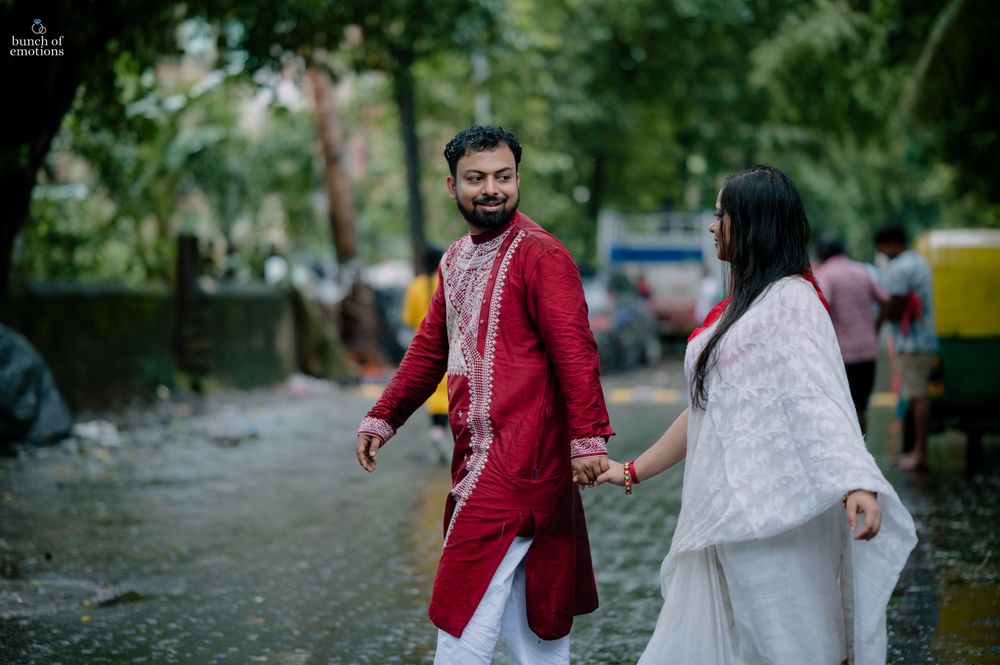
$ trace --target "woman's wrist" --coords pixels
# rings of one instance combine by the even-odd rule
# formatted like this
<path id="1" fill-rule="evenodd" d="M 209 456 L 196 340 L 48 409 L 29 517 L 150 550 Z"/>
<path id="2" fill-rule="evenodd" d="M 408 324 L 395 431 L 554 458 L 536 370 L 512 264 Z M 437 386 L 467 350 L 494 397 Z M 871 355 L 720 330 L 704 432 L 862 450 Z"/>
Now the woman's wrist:
<path id="1" fill-rule="evenodd" d="M 877 492 L 859 488 L 846 492 L 842 499 L 842 503 L 846 506 L 847 501 L 850 496 L 856 493 L 863 492 L 871 495 L 877 500 L 878 496 Z"/>
<path id="2" fill-rule="evenodd" d="M 631 460 L 626 464 L 626 468 L 630 475 L 632 484 L 637 485 L 640 483 L 639 478 L 636 472 L 635 464 L 635 460 Z"/>

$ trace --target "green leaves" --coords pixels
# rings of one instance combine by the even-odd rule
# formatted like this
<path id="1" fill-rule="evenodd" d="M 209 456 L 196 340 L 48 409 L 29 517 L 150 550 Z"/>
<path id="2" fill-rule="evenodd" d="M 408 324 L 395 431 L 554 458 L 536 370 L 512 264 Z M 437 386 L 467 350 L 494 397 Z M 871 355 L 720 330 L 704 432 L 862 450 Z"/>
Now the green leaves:
<path id="1" fill-rule="evenodd" d="M 443 144 L 459 129 L 484 119 L 515 131 L 525 148 L 522 170 L 522 208 L 560 236 L 582 260 L 594 259 L 596 215 L 602 206 L 636 210 L 709 208 L 726 173 L 763 161 L 784 169 L 799 184 L 814 226 L 841 229 L 857 257 L 868 255 L 870 230 L 891 215 L 908 221 L 914 231 L 931 224 L 1000 224 L 998 54 L 991 41 L 1000 29 L 1000 8 L 988 0 L 755 0 L 633 0 L 615 3 L 598 0 L 309 0 L 263 1 L 201 0 L 189 3 L 153 2 L 140 11 L 112 2 L 102 20 L 115 27 L 108 37 L 97 19 L 80 14 L 77 37 L 86 75 L 33 208 L 36 228 L 27 230 L 20 256 L 33 252 L 29 274 L 46 274 L 35 257 L 51 245 L 53 273 L 76 263 L 79 274 L 122 275 L 131 280 L 165 280 L 170 273 L 171 235 L 181 223 L 195 226 L 221 245 L 232 240 L 234 224 L 247 229 L 251 239 L 233 246 L 254 261 L 279 226 L 292 246 L 320 247 L 329 242 L 316 197 L 322 190 L 310 109 L 258 101 L 255 112 L 265 128 L 246 130 L 251 97 L 301 89 L 301 64 L 320 61 L 343 85 L 343 116 L 364 259 L 408 258 L 407 190 L 393 82 L 412 81 L 429 238 L 444 245 L 464 229 L 444 189 Z M 211 59 L 212 74 L 198 83 L 176 79 L 182 61 Z M 64 181 L 84 184 L 84 199 L 59 196 Z M 122 246 L 135 246 L 138 260 L 126 267 L 119 261 Z"/>

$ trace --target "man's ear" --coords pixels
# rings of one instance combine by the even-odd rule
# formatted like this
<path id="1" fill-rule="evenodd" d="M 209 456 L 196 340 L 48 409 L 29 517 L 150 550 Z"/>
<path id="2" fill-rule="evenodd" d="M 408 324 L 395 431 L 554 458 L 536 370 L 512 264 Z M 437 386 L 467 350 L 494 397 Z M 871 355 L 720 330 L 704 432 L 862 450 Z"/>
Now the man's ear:
<path id="1" fill-rule="evenodd" d="M 457 195 L 456 190 L 456 184 L 454 179 L 450 175 L 446 179 L 446 184 L 448 191 L 450 197 L 454 199 Z"/>

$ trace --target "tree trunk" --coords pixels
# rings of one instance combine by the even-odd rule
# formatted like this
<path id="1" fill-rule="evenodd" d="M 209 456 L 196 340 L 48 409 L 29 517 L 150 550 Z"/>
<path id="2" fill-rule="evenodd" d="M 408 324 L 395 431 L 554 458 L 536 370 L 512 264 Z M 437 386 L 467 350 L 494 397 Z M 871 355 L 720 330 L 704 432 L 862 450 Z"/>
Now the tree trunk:
<path id="1" fill-rule="evenodd" d="M 0 213 L 0 295 L 6 292 L 11 271 L 13 246 L 18 235 L 28 221 L 32 193 L 37 181 L 37 175 L 66 114 L 69 110 L 82 83 L 100 78 L 106 79 L 115 55 L 108 50 L 108 42 L 116 39 L 121 53 L 130 50 L 134 41 L 144 39 L 143 20 L 155 22 L 163 8 L 170 0 L 143 3 L 105 2 L 98 8 L 94 3 L 71 0 L 55 0 L 41 5 L 33 0 L 17 0 L 12 3 L 0 3 L 0 23 L 7 31 L 4 38 L 35 39 L 43 36 L 50 42 L 44 47 L 51 52 L 62 48 L 63 54 L 13 56 L 5 55 L 0 70 L 0 88 L 16 96 L 5 107 L 4 123 L 0 123 L 0 178 L 5 196 L 3 209 Z M 44 35 L 35 34 L 32 29 L 35 18 L 40 18 L 46 30 Z M 51 40 L 60 40 L 58 47 Z"/>
<path id="2" fill-rule="evenodd" d="M 596 257 L 597 249 L 597 222 L 605 195 L 607 176 L 607 161 L 606 146 L 602 146 L 593 156 L 593 169 L 590 180 L 590 197 L 586 205 L 588 226 L 589 231 L 584 235 L 584 257 Z"/>
<path id="3" fill-rule="evenodd" d="M 329 205 L 329 220 L 334 248 L 339 265 L 347 268 L 357 257 L 357 238 L 353 194 L 343 159 L 344 148 L 343 129 L 334 89 L 329 73 L 325 66 L 314 61 L 309 67 L 308 72 L 313 91 L 316 107 L 317 132 L 324 158 L 324 179 Z"/>
<path id="4" fill-rule="evenodd" d="M 423 255 L 425 246 L 423 201 L 420 186 L 420 171 L 419 148 L 416 130 L 414 83 L 411 66 L 412 59 L 397 56 L 398 67 L 393 71 L 393 84 L 395 100 L 399 111 L 401 132 L 405 153 L 406 175 L 409 206 L 410 235 L 413 254 L 413 263 L 416 275 L 424 272 Z"/>
<path id="5" fill-rule="evenodd" d="M 73 47 L 84 46 L 70 41 L 67 35 L 63 56 L 5 56 L 0 75 L 0 87 L 13 95 L 5 105 L 5 120 L 0 126 L 0 179 L 5 193 L 3 209 L 0 213 L 0 295 L 5 293 L 9 280 L 15 239 L 28 220 L 32 192 L 37 182 L 37 174 L 66 113 L 70 107 L 83 77 L 81 65 L 91 53 L 72 52 Z M 19 2 L 0 11 L 7 38 L 38 39 L 31 29 L 38 7 L 34 2 Z M 52 16 L 50 38 L 68 32 L 62 24 L 70 24 L 73 2 L 61 2 L 45 9 Z M 86 46 L 89 52 L 94 46 L 87 42 Z"/>
<path id="6" fill-rule="evenodd" d="M 344 148 L 343 129 L 333 84 L 328 70 L 316 53 L 308 71 L 315 99 L 317 130 L 324 157 L 324 179 L 329 205 L 329 218 L 335 252 L 338 262 L 339 279 L 349 290 L 341 305 L 343 323 L 341 333 L 345 344 L 356 362 L 363 365 L 385 365 L 385 358 L 378 344 L 380 326 L 375 294 L 372 288 L 359 280 L 358 269 L 354 202 L 350 181 L 344 165 Z"/>
<path id="7" fill-rule="evenodd" d="M 191 390 L 197 394 L 201 394 L 203 390 L 203 379 L 209 374 L 209 319 L 205 301 L 197 286 L 201 262 L 197 236 L 182 234 L 178 237 L 177 250 L 177 262 L 174 295 L 174 312 L 173 349 L 176 366 L 189 375 Z"/>

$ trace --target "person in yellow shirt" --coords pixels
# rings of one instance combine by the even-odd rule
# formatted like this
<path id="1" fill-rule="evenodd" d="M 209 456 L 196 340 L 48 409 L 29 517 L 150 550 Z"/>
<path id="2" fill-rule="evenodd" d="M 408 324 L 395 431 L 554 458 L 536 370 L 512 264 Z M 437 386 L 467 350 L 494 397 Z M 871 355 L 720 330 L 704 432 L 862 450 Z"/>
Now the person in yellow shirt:
<path id="1" fill-rule="evenodd" d="M 426 315 L 432 297 L 438 285 L 438 267 L 443 254 L 442 249 L 429 244 L 425 249 L 423 258 L 424 273 L 416 275 L 405 293 L 401 315 L 401 319 L 404 324 L 416 330 Z M 431 416 L 430 438 L 438 454 L 440 463 L 447 463 L 450 451 L 448 431 L 448 408 L 447 375 L 445 375 L 425 405 Z"/>

